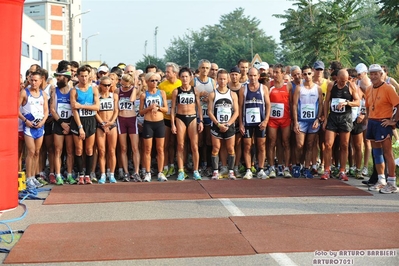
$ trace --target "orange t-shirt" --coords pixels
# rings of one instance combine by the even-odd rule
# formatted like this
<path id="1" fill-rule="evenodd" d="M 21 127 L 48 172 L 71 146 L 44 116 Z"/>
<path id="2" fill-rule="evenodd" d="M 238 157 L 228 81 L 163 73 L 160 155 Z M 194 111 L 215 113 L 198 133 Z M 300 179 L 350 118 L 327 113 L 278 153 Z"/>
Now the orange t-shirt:
<path id="1" fill-rule="evenodd" d="M 388 118 L 392 117 L 393 111 L 393 107 L 399 104 L 399 97 L 395 91 L 394 91 L 390 85 L 385 83 L 377 89 L 373 88 L 373 86 L 369 86 L 366 90 L 366 95 L 365 99 L 366 101 L 365 106 L 369 108 L 369 118 L 374 119 L 379 119 Z"/>

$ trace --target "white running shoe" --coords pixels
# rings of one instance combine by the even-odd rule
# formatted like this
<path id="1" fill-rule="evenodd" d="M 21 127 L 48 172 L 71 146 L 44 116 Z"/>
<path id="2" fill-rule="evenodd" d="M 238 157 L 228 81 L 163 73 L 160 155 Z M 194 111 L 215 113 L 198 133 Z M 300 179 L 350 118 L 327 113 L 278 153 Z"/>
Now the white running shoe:
<path id="1" fill-rule="evenodd" d="M 268 177 L 262 168 L 258 173 L 257 176 L 258 179 L 267 179 Z"/>
<path id="2" fill-rule="evenodd" d="M 243 178 L 244 179 L 248 179 L 248 180 L 253 178 L 253 175 L 250 169 L 248 169 L 245 174 Z"/>

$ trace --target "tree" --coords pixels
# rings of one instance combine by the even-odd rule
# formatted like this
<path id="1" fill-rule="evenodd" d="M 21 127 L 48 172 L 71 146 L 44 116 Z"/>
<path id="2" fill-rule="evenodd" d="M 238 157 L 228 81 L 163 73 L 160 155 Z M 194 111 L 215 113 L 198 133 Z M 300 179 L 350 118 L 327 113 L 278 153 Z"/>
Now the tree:
<path id="1" fill-rule="evenodd" d="M 155 64 L 158 68 L 164 71 L 165 69 L 165 62 L 163 59 L 154 57 L 155 56 L 148 55 L 143 57 L 145 58 L 141 61 L 136 62 L 136 69 L 140 69 L 144 70 L 148 64 Z"/>
<path id="2" fill-rule="evenodd" d="M 219 24 L 205 26 L 197 32 L 193 31 L 185 36 L 173 39 L 170 47 L 166 49 L 165 60 L 175 62 L 181 65 L 188 65 L 188 52 L 190 47 L 190 64 L 193 68 L 197 68 L 197 62 L 201 59 L 207 59 L 212 62 L 216 62 L 222 68 L 228 69 L 235 65 L 239 59 L 244 58 L 250 61 L 255 53 L 258 53 L 264 61 L 274 62 L 276 58 L 277 44 L 271 37 L 266 35 L 263 29 L 259 28 L 260 22 L 258 19 L 245 16 L 243 8 L 237 8 L 232 12 L 221 16 Z"/>
<path id="3" fill-rule="evenodd" d="M 381 5 L 381 7 L 378 12 L 378 15 L 382 23 L 385 24 L 390 25 L 396 28 L 399 28 L 399 2 L 396 0 L 377 0 L 377 3 Z M 399 34 L 397 34 L 395 43 L 399 43 Z"/>

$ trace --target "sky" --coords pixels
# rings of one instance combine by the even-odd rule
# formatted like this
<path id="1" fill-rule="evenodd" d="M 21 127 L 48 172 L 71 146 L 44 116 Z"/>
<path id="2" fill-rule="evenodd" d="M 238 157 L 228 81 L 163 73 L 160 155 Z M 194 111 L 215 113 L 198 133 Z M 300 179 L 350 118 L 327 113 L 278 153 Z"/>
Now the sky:
<path id="1" fill-rule="evenodd" d="M 287 0 L 177 0 L 173 1 L 167 0 L 118 0 L 114 1 L 106 0 L 82 0 L 82 12 L 90 9 L 90 12 L 82 16 L 83 31 L 82 35 L 83 39 L 98 32 L 101 33 L 88 39 L 88 61 L 100 60 L 107 63 L 111 67 L 121 62 L 128 64 L 133 64 L 143 59 L 145 51 L 145 43 L 147 39 L 147 55 L 155 55 L 155 28 L 158 27 L 157 36 L 157 57 L 162 58 L 165 53 L 165 49 L 169 47 L 172 39 L 184 36 L 191 31 L 198 31 L 204 26 L 218 24 L 221 16 L 229 13 L 240 7 L 244 8 L 244 15 L 254 17 L 261 21 L 260 27 L 270 36 L 279 42 L 279 32 L 282 28 L 281 24 L 284 20 L 275 18 L 272 14 L 284 14 L 285 10 L 292 8 L 293 1 Z"/>

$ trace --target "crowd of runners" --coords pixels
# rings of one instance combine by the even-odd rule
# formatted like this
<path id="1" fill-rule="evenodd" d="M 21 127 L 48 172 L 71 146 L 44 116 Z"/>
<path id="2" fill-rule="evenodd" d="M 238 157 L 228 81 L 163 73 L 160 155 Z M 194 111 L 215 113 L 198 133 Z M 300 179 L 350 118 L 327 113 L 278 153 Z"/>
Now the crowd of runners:
<path id="1" fill-rule="evenodd" d="M 280 177 L 289 178 L 318 178 L 325 180 L 335 177 L 348 182 L 348 175 L 360 180 L 368 177 L 369 160 L 378 178 L 362 181 L 372 190 L 387 193 L 397 193 L 394 158 L 392 146 L 399 146 L 399 140 L 395 127 L 399 118 L 399 112 L 394 112 L 399 104 L 399 84 L 389 76 L 386 66 L 358 64 L 355 68 L 345 68 L 337 61 L 330 62 L 327 69 L 321 60 L 301 67 L 297 66 L 270 65 L 264 62 L 252 67 L 247 60 L 241 59 L 230 69 L 223 69 L 207 60 L 200 60 L 196 70 L 167 62 L 165 69 L 158 69 L 156 65 L 149 65 L 143 70 L 121 63 L 112 68 L 105 64 L 97 68 L 86 65 L 81 66 L 75 61 L 60 61 L 52 79 L 46 70 L 35 64 L 26 72 L 26 79 L 21 81 L 19 123 L 19 168 L 26 171 L 27 187 L 31 189 L 48 184 L 80 184 L 130 182 L 150 182 L 155 174 L 158 181 L 166 181 L 173 175 L 179 182 L 188 178 L 188 172 L 195 181 L 207 177 L 213 180 L 224 178 L 263 179 Z M 391 141 L 394 134 L 396 142 Z"/>

